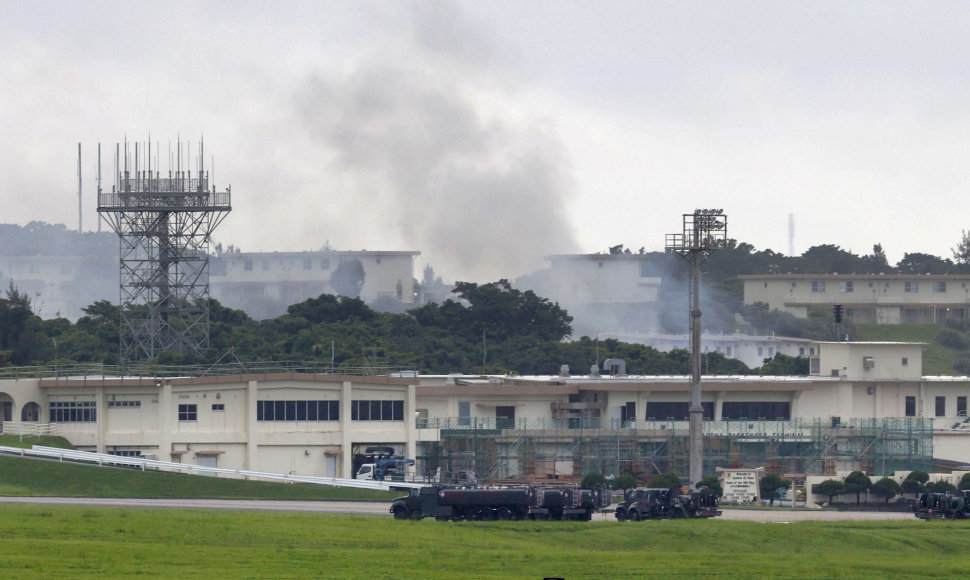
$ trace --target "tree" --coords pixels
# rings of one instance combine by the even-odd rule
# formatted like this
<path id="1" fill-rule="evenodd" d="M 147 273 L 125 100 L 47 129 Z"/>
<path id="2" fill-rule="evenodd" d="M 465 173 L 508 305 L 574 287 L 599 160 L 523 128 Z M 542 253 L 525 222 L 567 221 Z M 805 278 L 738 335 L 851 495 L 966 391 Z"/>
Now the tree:
<path id="1" fill-rule="evenodd" d="M 937 480 L 926 485 L 926 491 L 933 493 L 943 493 L 956 491 L 956 486 L 946 481 L 941 480 Z"/>
<path id="2" fill-rule="evenodd" d="M 952 249 L 953 259 L 957 264 L 966 265 L 970 265 L 970 232 L 962 229 L 961 238 L 956 247 Z"/>
<path id="3" fill-rule="evenodd" d="M 635 477 L 631 474 L 627 473 L 619 476 L 613 481 L 613 489 L 621 489 L 625 491 L 631 488 L 635 487 L 636 483 Z"/>
<path id="4" fill-rule="evenodd" d="M 848 493 L 854 493 L 856 496 L 858 506 L 861 502 L 861 494 L 871 489 L 872 485 L 871 479 L 866 474 L 861 471 L 853 471 L 844 479 L 845 491 Z"/>
<path id="5" fill-rule="evenodd" d="M 914 470 L 907 475 L 902 484 L 902 489 L 903 493 L 910 493 L 916 495 L 925 490 L 925 485 L 929 478 L 929 476 L 927 472 L 919 470 Z"/>
<path id="6" fill-rule="evenodd" d="M 652 488 L 680 489 L 683 485 L 680 477 L 673 472 L 667 472 L 669 473 L 662 474 L 650 479 L 648 486 Z"/>
<path id="7" fill-rule="evenodd" d="M 720 497 L 723 495 L 723 488 L 720 481 L 720 478 L 716 476 L 708 476 L 701 479 L 695 486 L 697 489 L 708 488 L 713 495 Z"/>
<path id="8" fill-rule="evenodd" d="M 779 499 L 779 491 L 789 486 L 789 483 L 777 474 L 770 473 L 764 475 L 759 482 L 759 487 L 761 494 L 761 498 L 769 500 L 769 505 L 773 506 L 774 499 Z"/>
<path id="9" fill-rule="evenodd" d="M 590 489 L 595 486 L 605 484 L 606 480 L 605 476 L 601 473 L 597 472 L 589 472 L 582 477 L 581 484 L 581 488 L 586 489 Z"/>
<path id="10" fill-rule="evenodd" d="M 833 503 L 835 497 L 841 494 L 845 491 L 844 485 L 841 481 L 830 479 L 822 482 L 816 486 L 816 492 L 825 495 L 829 498 L 829 503 Z"/>
<path id="11" fill-rule="evenodd" d="M 897 265 L 898 272 L 901 274 L 943 274 L 951 272 L 954 268 L 953 262 L 948 259 L 945 260 L 935 256 L 916 252 L 918 253 L 906 253 Z"/>
<path id="12" fill-rule="evenodd" d="M 970 489 L 970 473 L 965 473 L 962 477 L 959 483 L 958 488 L 961 490 L 965 490 Z"/>
<path id="13" fill-rule="evenodd" d="M 893 479 L 888 477 L 884 477 L 871 486 L 873 493 L 884 498 L 886 503 L 888 504 L 889 500 L 897 495 L 901 492 L 901 486 Z"/>

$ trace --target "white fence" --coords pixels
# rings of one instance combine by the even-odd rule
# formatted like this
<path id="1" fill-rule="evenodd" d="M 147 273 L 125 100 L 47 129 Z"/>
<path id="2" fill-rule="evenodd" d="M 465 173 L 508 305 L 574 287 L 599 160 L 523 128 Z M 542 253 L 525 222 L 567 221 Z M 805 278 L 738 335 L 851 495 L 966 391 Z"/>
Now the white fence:
<path id="1" fill-rule="evenodd" d="M 59 435 L 59 425 L 54 423 L 19 422 L 5 421 L 0 423 L 0 434 L 21 436 L 21 441 L 24 436 Z"/>
<path id="2" fill-rule="evenodd" d="M 394 481 L 376 481 L 319 477 L 227 469 L 161 461 L 143 458 L 118 456 L 42 446 L 34 446 L 30 449 L 0 446 L 0 453 L 12 454 L 27 457 L 37 457 L 95 464 L 99 466 L 121 467 L 145 470 L 153 470 L 212 476 L 222 475 L 235 478 L 269 480 L 290 483 L 302 483 L 381 490 L 421 487 L 426 484 Z"/>

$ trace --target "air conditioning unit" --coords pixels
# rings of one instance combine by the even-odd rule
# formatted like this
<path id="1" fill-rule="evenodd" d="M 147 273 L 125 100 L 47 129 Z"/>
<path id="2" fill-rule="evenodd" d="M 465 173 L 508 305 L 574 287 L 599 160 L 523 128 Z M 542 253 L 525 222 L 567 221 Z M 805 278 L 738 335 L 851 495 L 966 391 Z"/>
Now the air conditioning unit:
<path id="1" fill-rule="evenodd" d="M 873 357 L 865 356 L 867 357 L 863 357 L 863 366 L 864 370 L 870 370 L 874 368 L 874 359 Z"/>

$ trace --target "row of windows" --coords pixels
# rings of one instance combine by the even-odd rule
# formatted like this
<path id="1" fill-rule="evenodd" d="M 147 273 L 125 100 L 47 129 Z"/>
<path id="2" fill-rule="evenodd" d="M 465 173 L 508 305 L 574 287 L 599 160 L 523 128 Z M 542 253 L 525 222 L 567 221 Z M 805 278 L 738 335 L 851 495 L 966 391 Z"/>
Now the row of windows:
<path id="1" fill-rule="evenodd" d="M 339 421 L 339 401 L 315 400 L 306 400 L 296 401 L 290 400 L 288 401 L 257 401 L 257 421 Z"/>
<path id="2" fill-rule="evenodd" d="M 97 413 L 96 402 L 92 401 L 84 401 L 80 402 L 50 402 L 50 421 L 54 423 L 69 422 L 96 422 L 97 418 Z"/>
<path id="3" fill-rule="evenodd" d="M 108 401 L 108 408 L 137 408 L 141 407 L 141 401 L 137 400 L 133 400 L 129 401 Z"/>
<path id="4" fill-rule="evenodd" d="M 722 406 L 722 419 L 755 419 L 762 418 L 770 420 L 789 420 L 791 417 L 790 402 L 724 402 Z"/>
<path id="5" fill-rule="evenodd" d="M 404 421 L 404 401 L 379 401 L 355 400 L 351 402 L 351 420 L 356 421 Z"/>
<path id="6" fill-rule="evenodd" d="M 918 293 L 919 289 L 919 282 L 914 280 L 912 281 L 904 281 L 903 284 L 904 293 Z M 854 281 L 839 281 L 839 291 L 842 293 L 850 293 L 854 292 Z M 946 281 L 933 281 L 931 287 L 933 293 L 945 293 L 947 289 Z M 825 281 L 811 281 L 811 291 L 814 293 L 824 293 L 826 289 Z M 873 289 L 876 283 L 870 281 L 867 285 Z M 884 282 L 884 288 L 889 288 L 889 282 Z M 796 288 L 796 282 L 792 282 L 792 288 Z M 764 286 L 767 287 L 767 281 Z"/>
<path id="7" fill-rule="evenodd" d="M 330 270 L 330 259 L 321 259 L 319 262 L 319 269 L 324 270 Z M 303 270 L 312 270 L 313 266 L 313 260 L 308 258 L 303 260 Z M 247 258 L 243 263 L 245 271 L 253 271 L 253 260 Z M 269 260 L 261 260 L 261 268 L 263 271 L 267 271 L 271 269 L 271 264 Z M 377 263 L 380 263 L 379 258 Z"/>
<path id="8" fill-rule="evenodd" d="M 648 402 L 646 406 L 646 419 L 662 419 L 689 420 L 689 410 L 690 404 L 687 402 Z M 703 418 L 709 420 L 713 420 L 714 416 L 714 402 L 702 402 L 703 411 Z"/>

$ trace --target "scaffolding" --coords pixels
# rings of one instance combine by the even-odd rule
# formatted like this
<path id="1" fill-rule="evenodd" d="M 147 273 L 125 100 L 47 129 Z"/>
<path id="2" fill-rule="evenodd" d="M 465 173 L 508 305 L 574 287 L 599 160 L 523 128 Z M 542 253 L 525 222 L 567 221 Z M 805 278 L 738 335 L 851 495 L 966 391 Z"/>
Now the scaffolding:
<path id="1" fill-rule="evenodd" d="M 672 472 L 685 476 L 691 464 L 687 420 L 603 421 L 596 419 L 511 420 L 491 417 L 420 419 L 419 428 L 439 429 L 439 441 L 418 443 L 418 472 L 450 474 L 472 470 L 484 481 L 506 481 L 577 480 L 589 472 L 617 475 L 627 473 L 648 478 L 656 474 Z M 885 475 L 897 470 L 931 469 L 933 453 L 932 420 L 917 418 L 885 418 L 841 422 L 829 420 L 704 420 L 704 476 L 715 475 L 717 468 L 764 467 L 768 472 L 829 474 L 860 469 L 870 474 Z"/>
<path id="2" fill-rule="evenodd" d="M 115 181 L 111 192 L 98 191 L 98 212 L 120 238 L 120 361 L 123 365 L 152 360 L 164 351 L 198 355 L 209 347 L 209 242 L 212 232 L 231 210 L 231 189 L 217 192 L 204 165 L 204 143 L 199 143 L 195 174 L 183 167 L 183 145 L 179 142 L 175 156 L 169 150 L 169 169 L 165 177 L 158 169 L 158 159 L 153 160 L 151 142 L 145 147 L 135 143 L 133 153 L 127 140 L 122 151 L 121 144 L 116 146 L 115 165 Z M 192 159 L 187 145 L 184 157 Z"/>

